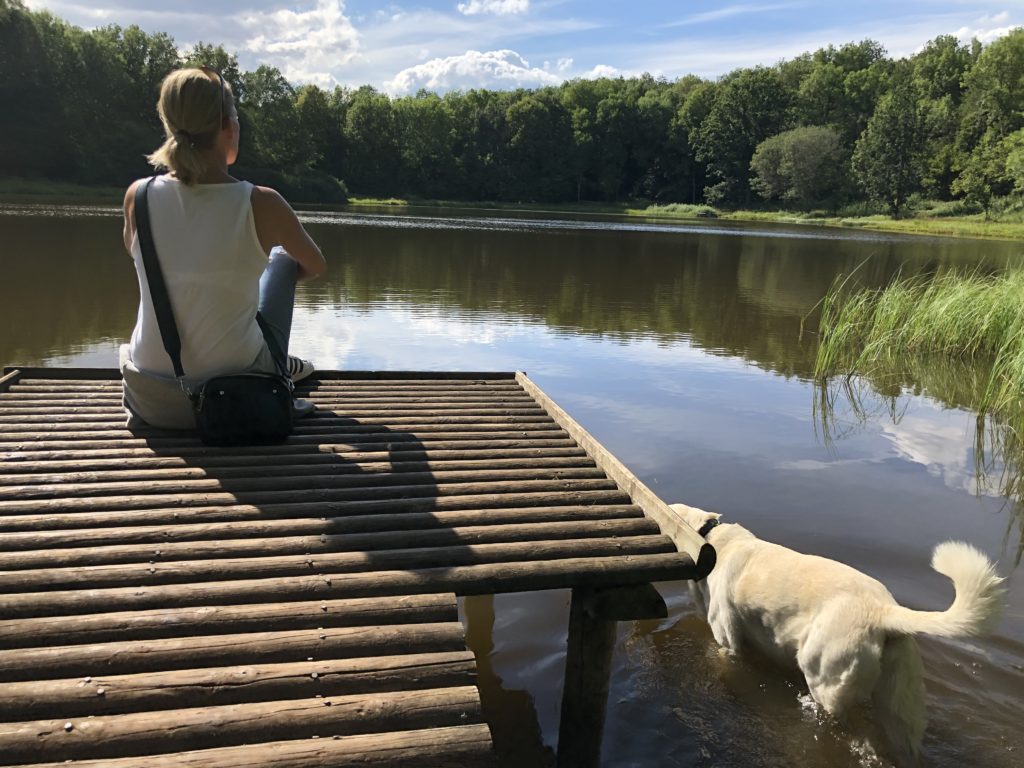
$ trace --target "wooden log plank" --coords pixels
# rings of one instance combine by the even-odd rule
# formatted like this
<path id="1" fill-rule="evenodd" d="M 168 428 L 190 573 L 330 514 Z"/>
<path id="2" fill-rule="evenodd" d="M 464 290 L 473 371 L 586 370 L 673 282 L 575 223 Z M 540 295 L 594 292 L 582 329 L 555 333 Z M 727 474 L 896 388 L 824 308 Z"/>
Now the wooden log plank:
<path id="1" fill-rule="evenodd" d="M 91 760 L 75 760 L 75 768 L 267 768 L 323 768 L 327 766 L 355 766 L 397 768 L 489 768 L 497 764 L 490 741 L 489 727 L 481 724 L 384 733 L 262 743 L 237 747 L 215 748 L 169 754 L 153 754 L 135 758 Z M 32 768 L 67 768 L 64 762 L 33 763 Z"/>
<path id="2" fill-rule="evenodd" d="M 456 422 L 445 419 L 402 420 L 392 425 L 391 420 L 367 420 L 365 424 L 349 419 L 339 419 L 337 424 L 326 425 L 300 421 L 288 439 L 289 444 L 331 437 L 333 442 L 342 442 L 348 439 L 369 435 L 401 441 L 401 435 L 407 435 L 406 440 L 415 440 L 422 436 L 432 436 L 436 433 L 469 434 L 513 431 L 518 433 L 551 432 L 561 430 L 550 419 L 538 420 L 498 417 L 483 419 L 473 419 Z M 34 425 L 31 429 L 2 434 L 4 445 L 29 441 L 38 442 L 61 440 L 66 441 L 95 442 L 115 440 L 143 440 L 160 445 L 186 445 L 200 442 L 197 433 L 185 430 L 166 430 L 150 427 L 133 428 L 64 430 L 64 425 L 54 425 L 54 429 L 48 429 L 43 425 Z"/>
<path id="3" fill-rule="evenodd" d="M 426 412 L 413 416 L 386 416 L 352 418 L 344 417 L 323 417 L 297 421 L 293 432 L 298 435 L 311 435 L 347 431 L 373 431 L 385 427 L 417 430 L 427 427 L 436 429 L 443 426 L 464 425 L 475 428 L 514 425 L 525 427 L 546 426 L 553 429 L 551 419 L 546 415 L 518 416 L 505 416 L 492 413 L 486 416 L 455 416 Z M 23 435 L 75 435 L 87 439 L 97 436 L 116 436 L 122 434 L 144 433 L 144 429 L 129 429 L 115 421 L 98 422 L 84 421 L 69 422 L 47 421 L 31 423 L 18 418 L 0 422 L 0 430 L 12 439 L 19 439 Z"/>
<path id="4" fill-rule="evenodd" d="M 349 461 L 320 462 L 312 464 L 283 464 L 213 470 L 199 466 L 148 470 L 128 469 L 27 474 L 0 474 L 0 494 L 12 487 L 25 486 L 54 489 L 108 483 L 124 484 L 130 486 L 160 487 L 158 483 L 202 480 L 220 483 L 223 489 L 235 489 L 233 483 L 252 479 L 287 478 L 308 478 L 314 483 L 318 477 L 327 476 L 425 472 L 440 473 L 445 472 L 513 469 L 517 470 L 555 468 L 595 468 L 594 461 L 585 455 L 560 456 L 501 457 L 500 454 L 488 454 L 484 458 L 398 461 L 368 461 L 360 459 Z"/>
<path id="5" fill-rule="evenodd" d="M 69 730 L 64 719 L 0 724 L 0 750 L 7 761 L 126 757 L 186 749 L 238 746 L 264 740 L 276 740 L 461 725 L 480 722 L 479 695 L 473 686 L 392 693 L 382 693 L 244 704 L 74 719 Z"/>
<path id="6" fill-rule="evenodd" d="M 507 451 L 476 450 L 428 452 L 424 451 L 384 452 L 366 452 L 342 456 L 338 454 L 312 454 L 302 457 L 302 463 L 294 463 L 293 457 L 239 457 L 233 462 L 219 465 L 181 459 L 101 459 L 90 462 L 36 462 L 33 467 L 22 463 L 9 473 L 11 467 L 0 465 L 0 485 L 92 482 L 192 478 L 227 478 L 272 475 L 298 477 L 322 473 L 367 472 L 394 469 L 398 471 L 460 469 L 471 469 L 492 466 L 503 467 L 552 466 L 594 466 L 593 461 L 580 448 L 544 448 Z"/>
<path id="7" fill-rule="evenodd" d="M 549 412 L 559 426 L 563 427 L 611 478 L 653 519 L 658 523 L 664 533 L 672 538 L 679 550 L 688 553 L 700 567 L 695 578 L 703 578 L 713 569 L 716 559 L 714 548 L 701 537 L 674 511 L 645 485 L 619 460 L 551 399 L 524 374 L 519 371 L 515 378 L 530 395 Z"/>
<path id="8" fill-rule="evenodd" d="M 6 536 L 0 537 L 0 553 L 53 548 L 146 544 L 169 544 L 173 541 L 166 527 L 174 524 L 174 541 L 186 542 L 214 539 L 247 539 L 271 537 L 344 535 L 383 529 L 415 529 L 441 526 L 455 518 L 448 513 L 486 511 L 486 518 L 508 523 L 517 509 L 619 505 L 630 504 L 630 498 L 619 489 L 513 494 L 484 494 L 438 498 L 426 497 L 318 504 L 244 505 L 221 507 L 194 507 L 183 509 L 130 510 L 122 512 L 77 512 L 67 515 L 48 514 L 0 516 L 0 531 L 6 531 Z M 117 528 L 117 534 L 102 530 L 96 528 Z M 554 512 L 554 520 L 565 516 Z M 604 517 L 599 510 L 592 515 Z M 495 510 L 509 510 L 507 514 Z"/>
<path id="9" fill-rule="evenodd" d="M 426 513 L 406 512 L 395 514 L 378 514 L 305 521 L 291 527 L 281 522 L 260 521 L 244 532 L 231 523 L 224 527 L 186 530 L 191 535 L 168 540 L 163 526 L 134 534 L 131 538 L 150 538 L 159 543 L 125 544 L 128 537 L 110 536 L 114 544 L 100 545 L 97 538 L 88 538 L 88 546 L 69 546 L 57 536 L 49 541 L 64 544 L 61 548 L 10 552 L 0 552 L 0 570 L 44 569 L 138 562 L 165 562 L 177 560 L 258 556 L 271 550 L 278 555 L 307 554 L 348 550 L 353 535 L 387 532 L 404 532 L 406 536 L 419 538 L 419 532 L 460 526 L 597 521 L 643 518 L 643 512 L 633 504 L 568 504 L 564 506 L 548 506 L 438 511 Z M 245 532 L 251 533 L 250 538 L 239 538 Z M 628 498 L 616 491 L 620 501 Z M 234 538 L 224 537 L 225 531 Z"/>
<path id="10" fill-rule="evenodd" d="M 42 514 L 54 512 L 104 511 L 242 504 L 267 505 L 290 503 L 327 503 L 360 500 L 518 493 L 548 491 L 568 492 L 576 490 L 616 490 L 614 482 L 598 478 L 559 478 L 555 471 L 550 479 L 505 480 L 486 482 L 461 482 L 437 484 L 432 476 L 425 477 L 420 484 L 365 484 L 355 487 L 248 492 L 241 496 L 231 493 L 156 494 L 146 495 L 4 501 L 0 502 L 0 515 L 15 514 Z M 0 542 L 0 549 L 9 549 L 7 538 Z"/>
<path id="11" fill-rule="evenodd" d="M 0 682 L 16 682 L 104 675 L 116 675 L 195 668 L 260 663 L 289 663 L 303 661 L 458 651 L 465 650 L 461 624 L 451 623 L 318 628 L 120 641 L 116 642 L 0 650 Z"/>
<path id="12" fill-rule="evenodd" d="M 475 383 L 477 382 L 436 382 L 426 381 L 414 382 L 386 381 L 364 382 L 355 381 L 341 382 L 326 380 L 307 379 L 296 384 L 296 391 L 304 392 L 317 391 L 362 392 L 431 392 L 435 391 L 448 392 L 523 392 L 522 388 L 514 381 Z M 91 391 L 121 392 L 122 380 L 96 381 L 37 379 L 23 379 L 16 384 L 14 391 Z"/>
<path id="13" fill-rule="evenodd" d="M 484 372 L 444 371 L 317 370 L 310 381 L 355 381 L 370 384 L 382 381 L 409 382 L 422 381 L 453 381 L 477 384 L 491 381 L 505 383 L 516 380 L 513 372 L 496 371 Z M 27 379 L 51 379 L 60 381 L 78 379 L 91 381 L 96 380 L 120 380 L 121 374 L 117 368 L 15 366 L 4 366 L 4 373 L 19 369 Z"/>
<path id="14" fill-rule="evenodd" d="M 22 372 L 18 369 L 6 369 L 4 373 L 0 378 L 0 395 L 6 392 L 21 379 Z"/>
<path id="15" fill-rule="evenodd" d="M 354 536 L 386 534 L 396 531 L 411 539 L 430 529 L 447 529 L 448 521 L 461 520 L 486 527 L 529 520 L 531 514 L 495 514 L 486 512 L 463 517 L 434 512 L 422 513 L 428 517 L 405 520 L 380 518 L 375 515 L 340 518 L 261 520 L 257 513 L 252 519 L 222 522 L 199 522 L 97 529 L 81 527 L 42 531 L 12 532 L 0 536 L 1 556 L 11 571 L 26 567 L 25 563 L 35 561 L 34 567 L 48 567 L 59 563 L 81 563 L 84 558 L 101 558 L 108 553 L 107 547 L 148 546 L 157 554 L 148 559 L 163 559 L 163 547 L 177 543 L 182 545 L 167 551 L 176 555 L 205 550 L 213 552 L 253 552 L 262 547 L 284 550 L 309 544 L 305 539 L 319 539 L 320 547 L 306 548 L 305 552 L 343 545 Z M 626 518 L 637 519 L 633 513 L 622 514 L 598 511 L 591 513 L 540 513 L 536 522 L 585 521 Z M 568 506 L 579 506 L 579 499 L 565 499 L 559 494 L 548 494 L 536 499 L 538 507 L 552 507 L 560 501 L 569 502 Z M 607 491 L 610 497 L 602 500 L 615 504 L 629 498 L 617 491 Z M 521 508 L 510 502 L 508 509 Z M 287 540 L 296 537 L 304 540 L 293 542 Z M 390 532 L 384 525 L 394 523 Z M 112 554 L 122 550 L 108 550 Z"/>
<path id="16" fill-rule="evenodd" d="M 4 374 L 18 369 L 24 374 L 25 378 L 32 379 L 45 377 L 60 381 L 69 379 L 94 380 L 120 380 L 121 375 L 118 369 L 114 368 L 59 367 L 47 367 L 16 365 L 10 365 L 3 368 Z"/>
<path id="17" fill-rule="evenodd" d="M 131 456 L 116 458 L 87 458 L 3 463 L 0 458 L 0 482 L 13 483 L 35 472 L 41 477 L 75 478 L 79 473 L 83 482 L 92 474 L 113 472 L 116 479 L 127 479 L 133 476 L 153 476 L 157 473 L 203 473 L 213 476 L 244 476 L 250 472 L 288 474 L 317 472 L 316 465 L 323 464 L 337 465 L 342 460 L 363 464 L 423 461 L 433 462 L 563 458 L 589 456 L 579 447 L 495 448 L 471 446 L 461 450 L 445 449 L 429 450 L 308 452 L 299 456 L 294 454 L 274 455 L 211 456 L 207 458 Z"/>
<path id="18" fill-rule="evenodd" d="M 230 603 L 237 604 L 270 601 L 296 601 L 313 597 L 334 599 L 434 592 L 454 592 L 458 594 L 480 594 L 571 587 L 576 585 L 615 586 L 691 578 L 696 568 L 687 554 L 672 551 L 671 540 L 664 536 L 603 540 L 597 539 L 579 543 L 561 542 L 529 546 L 529 560 L 500 559 L 516 550 L 518 545 L 480 545 L 475 553 L 458 553 L 462 562 L 472 557 L 476 564 L 389 571 L 368 569 L 360 572 L 214 583 L 0 595 L 0 615 L 13 619 L 55 615 L 73 615 L 116 610 L 141 610 Z M 550 557 L 555 554 L 574 552 L 579 556 Z"/>
<path id="19" fill-rule="evenodd" d="M 0 721 L 106 715 L 196 707 L 219 706 L 249 702 L 466 686 L 474 685 L 475 660 L 471 651 L 457 651 L 348 659 L 339 659 L 177 670 L 124 675 L 92 675 L 82 678 L 7 683 L 0 686 Z"/>
<path id="20" fill-rule="evenodd" d="M 385 392 L 375 391 L 362 393 L 333 391 L 309 390 L 298 394 L 318 403 L 336 403 L 340 405 L 395 404 L 498 403 L 534 405 L 535 401 L 523 391 L 479 392 L 426 391 L 420 392 Z M 16 408 L 21 404 L 28 406 L 56 405 L 117 407 L 123 401 L 120 389 L 107 391 L 91 390 L 61 392 L 36 389 L 0 393 L 0 404 L 7 408 Z"/>
<path id="21" fill-rule="evenodd" d="M 543 410 L 531 402 L 505 404 L 488 402 L 476 404 L 451 403 L 407 406 L 400 404 L 375 404 L 355 407 L 347 406 L 332 406 L 320 407 L 303 419 L 308 423 L 330 422 L 343 418 L 356 419 L 428 416 L 446 416 L 479 417 L 500 416 L 533 417 L 545 415 Z M 56 403 L 53 407 L 0 407 L 0 424 L 63 423 L 104 423 L 110 428 L 122 426 L 125 420 L 124 408 L 93 406 L 75 406 Z"/>
<path id="22" fill-rule="evenodd" d="M 527 439 L 487 437 L 449 440 L 445 439 L 400 440 L 394 441 L 368 439 L 341 443 L 301 443 L 272 446 L 241 446 L 228 449 L 197 444 L 168 448 L 147 446 L 123 448 L 76 448 L 36 451 L 28 447 L 22 450 L 0 452 L 0 462 L 6 472 L 12 472 L 39 461 L 64 462 L 69 465 L 101 460 L 118 460 L 151 459 L 216 466 L 244 463 L 251 460 L 270 461 L 284 457 L 318 458 L 328 460 L 335 456 L 356 456 L 364 452 L 419 453 L 440 451 L 507 450 L 549 448 L 578 448 L 573 440 L 566 435 L 560 436 L 545 435 Z"/>
<path id="23" fill-rule="evenodd" d="M 229 634 L 294 630 L 306 628 L 415 624 L 452 623 L 459 621 L 455 594 L 435 594 L 417 594 L 350 599 L 331 599 L 261 604 L 221 605 L 135 611 L 119 611 L 76 616 L 48 616 L 0 621 L 0 649 L 101 643 L 200 635 Z"/>
<path id="24" fill-rule="evenodd" d="M 372 568 L 395 569 L 410 561 L 412 567 L 441 566 L 452 552 L 452 565 L 462 564 L 454 548 L 530 542 L 540 551 L 551 542 L 572 540 L 575 544 L 587 539 L 659 535 L 660 531 L 652 520 L 636 519 L 473 526 L 419 531 L 411 535 L 406 531 L 352 535 L 339 542 L 339 548 L 347 551 L 296 555 L 279 555 L 272 539 L 256 557 L 182 560 L 63 568 L 49 567 L 44 570 L 0 571 L 0 593 L 33 592 L 63 589 L 88 589 L 137 585 L 158 585 L 306 575 L 313 572 L 348 572 L 366 569 L 368 552 L 372 552 Z M 523 556 L 530 555 L 529 549 L 523 549 Z M 427 551 L 435 554 L 428 558 Z"/>
<path id="25" fill-rule="evenodd" d="M 370 443 L 422 443 L 427 439 L 452 441 L 456 440 L 563 439 L 568 435 L 554 424 L 493 425 L 476 425 L 435 425 L 391 431 L 383 430 L 378 425 L 359 425 L 328 433 L 294 434 L 288 438 L 288 445 L 324 445 Z M 114 433 L 53 433 L 39 434 L 21 433 L 14 439 L 0 434 L 0 452 L 34 450 L 60 451 L 105 448 L 136 448 L 146 446 L 167 451 L 201 446 L 198 436 L 188 432 L 154 432 L 126 438 L 127 430 Z M 223 450 L 222 452 L 240 453 L 239 449 Z"/>
<path id="26" fill-rule="evenodd" d="M 4 502 L 34 499 L 71 499 L 98 496 L 193 494 L 215 491 L 223 491 L 235 495 L 261 494 L 267 492 L 290 492 L 300 484 L 305 492 L 311 489 L 334 489 L 391 485 L 418 485 L 428 483 L 444 484 L 529 479 L 583 479 L 604 478 L 604 473 L 587 457 L 585 461 L 576 460 L 545 462 L 505 462 L 492 461 L 474 464 L 466 468 L 441 465 L 432 469 L 426 461 L 384 465 L 375 471 L 362 471 L 358 464 L 340 464 L 335 467 L 320 466 L 318 473 L 303 476 L 299 483 L 292 476 L 202 477 L 144 481 L 126 480 L 23 484 L 0 486 L 0 514 L 3 514 Z"/>

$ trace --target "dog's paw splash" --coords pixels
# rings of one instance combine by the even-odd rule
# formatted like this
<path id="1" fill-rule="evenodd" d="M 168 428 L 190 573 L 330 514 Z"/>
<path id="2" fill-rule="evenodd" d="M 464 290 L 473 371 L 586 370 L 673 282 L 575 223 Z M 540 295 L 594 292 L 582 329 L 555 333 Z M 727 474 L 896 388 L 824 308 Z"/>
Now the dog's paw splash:
<path id="1" fill-rule="evenodd" d="M 819 740 L 821 731 L 825 731 L 837 743 L 846 745 L 858 768 L 894 768 L 893 763 L 879 755 L 871 741 L 864 736 L 851 734 L 847 728 L 852 725 L 854 731 L 860 730 L 864 724 L 860 723 L 841 723 L 827 713 L 813 698 L 808 692 L 797 693 L 797 701 L 801 710 L 801 716 L 805 723 L 813 724 L 816 730 L 814 740 Z"/>
<path id="2" fill-rule="evenodd" d="M 879 755 L 873 746 L 869 741 L 862 739 L 854 739 L 849 743 L 849 747 L 852 754 L 861 768 L 892 768 L 893 764 Z"/>
<path id="3" fill-rule="evenodd" d="M 825 724 L 829 719 L 826 712 L 813 698 L 809 692 L 806 692 L 797 694 L 797 700 L 800 706 L 803 720 L 806 722 L 813 722 L 819 725 Z"/>

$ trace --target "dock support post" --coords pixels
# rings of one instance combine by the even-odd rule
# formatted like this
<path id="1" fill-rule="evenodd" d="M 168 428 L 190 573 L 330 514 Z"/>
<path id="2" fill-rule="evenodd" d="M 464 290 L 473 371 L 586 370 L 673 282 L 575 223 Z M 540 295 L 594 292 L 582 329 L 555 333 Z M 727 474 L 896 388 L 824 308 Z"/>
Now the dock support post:
<path id="1" fill-rule="evenodd" d="M 650 584 L 641 586 L 613 588 L 578 587 L 572 589 L 565 677 L 562 699 L 557 758 L 557 768 L 595 768 L 599 765 L 610 678 L 612 655 L 615 644 L 618 621 L 647 618 L 663 618 L 668 614 L 664 601 Z"/>

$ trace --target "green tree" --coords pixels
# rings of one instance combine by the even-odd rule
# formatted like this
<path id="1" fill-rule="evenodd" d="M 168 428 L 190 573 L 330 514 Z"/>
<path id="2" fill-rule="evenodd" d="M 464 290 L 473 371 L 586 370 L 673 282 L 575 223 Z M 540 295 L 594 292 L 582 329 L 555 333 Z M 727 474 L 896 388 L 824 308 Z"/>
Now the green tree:
<path id="1" fill-rule="evenodd" d="M 752 177 L 751 186 L 763 198 L 787 201 L 806 207 L 816 204 L 835 204 L 843 190 L 848 154 L 836 129 L 825 126 L 804 126 L 787 131 L 765 140 L 757 147 L 751 162 Z"/>
<path id="2" fill-rule="evenodd" d="M 703 81 L 694 86 L 686 95 L 670 125 L 670 134 L 688 162 L 689 190 L 688 198 L 690 203 L 696 203 L 703 197 L 707 178 L 707 164 L 698 157 L 697 138 L 705 121 L 710 113 L 719 92 L 718 83 Z"/>
<path id="3" fill-rule="evenodd" d="M 362 194 L 385 195 L 400 192 L 396 187 L 399 166 L 398 127 L 395 112 L 387 95 L 378 92 L 370 86 L 364 86 L 352 93 L 345 114 L 344 134 L 347 151 L 346 179 L 352 189 Z"/>
<path id="4" fill-rule="evenodd" d="M 974 149 L 964 162 L 961 172 L 953 182 L 952 191 L 970 202 L 981 206 L 987 217 L 994 197 L 1009 190 L 1012 184 L 1006 175 L 1008 147 L 1002 142 L 983 140 Z"/>
<path id="5" fill-rule="evenodd" d="M 1007 136 L 1003 141 L 1006 150 L 1005 171 L 1006 180 L 1013 184 L 1014 192 L 1024 197 L 1024 128 Z"/>
<path id="6" fill-rule="evenodd" d="M 985 136 L 989 142 L 995 142 L 1024 126 L 1024 28 L 1019 28 L 985 46 L 973 66 L 964 77 L 963 113 L 959 141 L 963 150 L 969 153 Z"/>
<path id="7" fill-rule="evenodd" d="M 245 114 L 249 124 L 244 126 L 243 135 L 251 134 L 248 146 L 252 158 L 246 158 L 246 165 L 270 167 L 287 172 L 300 172 L 311 167 L 319 158 L 315 137 L 303 132 L 296 106 L 296 91 L 277 68 L 261 64 L 255 71 L 242 73 L 240 80 L 244 97 L 239 104 L 239 110 Z"/>
<path id="8" fill-rule="evenodd" d="M 453 196 L 455 190 L 454 167 L 452 156 L 452 119 L 445 102 L 436 94 L 421 90 L 415 96 L 398 99 L 392 102 L 396 117 L 401 161 L 403 190 L 432 198 Z"/>
<path id="9" fill-rule="evenodd" d="M 510 184 L 509 194 L 516 200 L 545 201 L 564 200 L 568 196 L 571 185 L 567 151 L 572 145 L 571 119 L 560 102 L 549 92 L 541 91 L 534 94 L 527 94 L 510 104 L 506 112 L 509 137 L 508 156 Z"/>
<path id="10" fill-rule="evenodd" d="M 960 172 L 953 184 L 953 192 L 982 206 L 987 214 L 994 196 L 1008 192 L 1013 186 L 1006 174 L 1009 146 L 1004 139 L 1024 127 L 1024 29 L 1018 29 L 982 48 L 975 64 L 965 76 L 961 123 L 957 138 Z"/>
<path id="11" fill-rule="evenodd" d="M 735 71 L 724 80 L 706 117 L 693 137 L 697 159 L 707 164 L 709 180 L 714 184 L 705 191 L 705 198 L 712 204 L 724 202 L 740 203 L 749 199 L 750 162 L 757 145 L 766 138 L 781 131 L 789 105 L 790 95 L 783 88 L 778 72 L 764 67 Z"/>
<path id="12" fill-rule="evenodd" d="M 845 80 L 846 74 L 839 66 L 832 62 L 822 62 L 815 65 L 813 70 L 799 83 L 796 99 L 796 113 L 798 121 L 805 125 L 841 125 L 845 115 Z"/>
<path id="13" fill-rule="evenodd" d="M 72 178 L 77 168 L 78 157 L 69 127 L 75 125 L 65 110 L 64 95 L 66 91 L 65 67 L 60 64 L 69 58 L 68 30 L 65 24 L 49 14 L 29 12 L 22 3 L 10 0 L 0 0 L 0 102 L 6 106 L 0 110 L 0 166 L 5 174 Z"/>
<path id="14" fill-rule="evenodd" d="M 882 97 L 864 132 L 856 143 L 852 160 L 853 169 L 861 185 L 869 197 L 885 203 L 894 219 L 903 211 L 910 195 L 918 188 L 922 174 L 921 142 L 923 131 L 915 90 L 907 77 L 902 79 L 891 92 Z"/>
<path id="15" fill-rule="evenodd" d="M 953 103 L 958 105 L 962 96 L 962 81 L 974 62 L 975 57 L 970 46 L 961 43 L 954 35 L 941 35 L 930 41 L 912 57 L 913 73 L 916 87 L 925 99 L 939 100 L 949 96 Z"/>
<path id="16" fill-rule="evenodd" d="M 299 131 L 309 146 L 309 155 L 312 167 L 329 172 L 333 169 L 327 164 L 327 159 L 335 155 L 337 151 L 332 145 L 340 139 L 340 128 L 336 121 L 334 112 L 331 107 L 329 95 L 315 85 L 309 84 L 301 87 L 295 93 L 295 114 Z"/>

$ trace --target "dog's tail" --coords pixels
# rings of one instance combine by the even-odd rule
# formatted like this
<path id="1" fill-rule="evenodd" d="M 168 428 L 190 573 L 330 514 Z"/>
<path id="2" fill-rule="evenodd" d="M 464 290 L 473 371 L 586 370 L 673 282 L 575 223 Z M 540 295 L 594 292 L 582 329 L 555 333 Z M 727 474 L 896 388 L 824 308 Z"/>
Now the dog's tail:
<path id="1" fill-rule="evenodd" d="M 917 611 L 896 605 L 890 608 L 883 619 L 885 628 L 895 633 L 909 635 L 920 633 L 939 636 L 952 637 L 978 634 L 999 616 L 1004 589 L 999 587 L 1003 579 L 996 574 L 992 564 L 981 552 L 966 543 L 949 541 L 936 546 L 932 559 L 932 568 L 952 580 L 955 590 L 955 599 L 947 611 Z"/>

